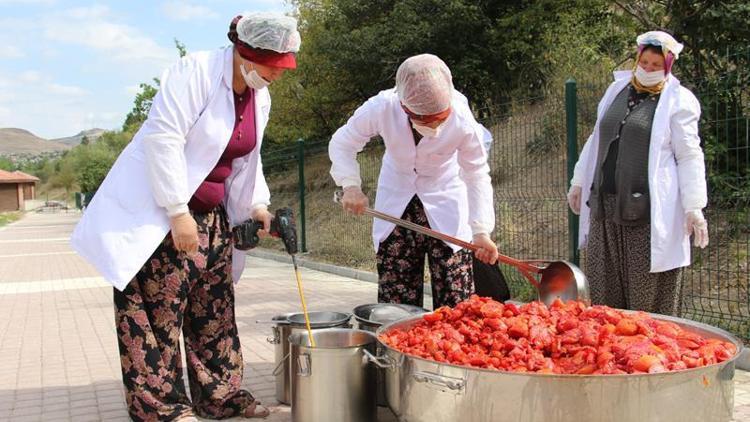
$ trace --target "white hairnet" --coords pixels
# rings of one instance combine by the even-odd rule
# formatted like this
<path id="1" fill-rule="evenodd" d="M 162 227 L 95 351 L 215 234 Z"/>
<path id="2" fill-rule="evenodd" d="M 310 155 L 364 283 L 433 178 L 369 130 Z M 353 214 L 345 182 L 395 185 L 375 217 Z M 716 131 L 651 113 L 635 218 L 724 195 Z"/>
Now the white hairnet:
<path id="1" fill-rule="evenodd" d="M 661 31 L 649 31 L 638 36 L 636 40 L 638 46 L 651 45 L 660 46 L 665 52 L 671 52 L 676 60 L 679 56 L 679 54 L 683 49 L 684 45 L 678 42 L 668 33 Z"/>
<path id="2" fill-rule="evenodd" d="M 407 59 L 399 66 L 396 76 L 396 91 L 401 102 L 413 113 L 423 115 L 430 115 L 442 112 L 450 107 L 453 87 L 451 73 L 447 65 L 437 56 L 429 54 L 421 54 Z"/>
<path id="3" fill-rule="evenodd" d="M 239 39 L 254 48 L 270 50 L 280 53 L 286 53 L 288 52 L 297 53 L 299 49 L 301 42 L 300 34 L 297 30 L 297 19 L 277 13 L 263 12 L 249 12 L 244 14 L 237 24 L 236 30 Z"/>

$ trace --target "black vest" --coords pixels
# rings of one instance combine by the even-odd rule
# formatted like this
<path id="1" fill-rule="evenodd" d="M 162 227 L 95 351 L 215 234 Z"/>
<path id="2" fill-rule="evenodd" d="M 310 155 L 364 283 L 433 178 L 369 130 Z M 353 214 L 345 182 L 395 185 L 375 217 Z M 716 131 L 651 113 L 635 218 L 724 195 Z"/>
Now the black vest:
<path id="1" fill-rule="evenodd" d="M 628 99 L 630 86 L 626 86 L 616 97 L 603 116 L 599 128 L 599 148 L 596 167 L 589 204 L 592 218 L 598 220 L 604 219 L 602 183 L 603 175 L 603 166 L 609 152 L 612 142 L 617 141 L 617 157 L 615 166 L 616 206 L 613 221 L 622 225 L 642 225 L 650 223 L 650 202 L 648 178 L 649 147 L 654 116 L 658 101 L 649 98 L 634 107 L 632 111 L 628 111 Z"/>

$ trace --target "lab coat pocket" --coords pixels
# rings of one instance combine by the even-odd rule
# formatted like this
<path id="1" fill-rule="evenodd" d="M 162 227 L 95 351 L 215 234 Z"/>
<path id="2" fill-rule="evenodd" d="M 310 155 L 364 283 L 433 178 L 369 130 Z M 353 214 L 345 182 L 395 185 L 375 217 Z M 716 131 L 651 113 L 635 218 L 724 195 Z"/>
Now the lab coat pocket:
<path id="1" fill-rule="evenodd" d="M 125 157 L 121 165 L 117 166 L 119 171 L 113 181 L 113 188 L 111 191 L 124 210 L 135 213 L 142 211 L 149 200 L 153 200 L 144 155 L 140 151 L 136 151 Z"/>

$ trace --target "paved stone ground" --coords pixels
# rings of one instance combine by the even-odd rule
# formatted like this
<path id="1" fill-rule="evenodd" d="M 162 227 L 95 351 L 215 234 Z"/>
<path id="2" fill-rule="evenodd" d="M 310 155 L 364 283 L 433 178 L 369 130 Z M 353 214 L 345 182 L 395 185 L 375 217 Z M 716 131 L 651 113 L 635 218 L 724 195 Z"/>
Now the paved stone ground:
<path id="1" fill-rule="evenodd" d="M 71 214 L 29 214 L 23 219 L 0 230 L 0 376 L 0 421 L 128 421 L 120 379 L 119 360 L 113 322 L 112 290 L 98 275 L 94 269 L 71 251 L 67 240 L 79 216 Z M 251 258 L 241 283 L 237 287 L 237 317 L 246 365 L 244 384 L 265 403 L 274 404 L 273 346 L 265 341 L 271 330 L 267 325 L 255 323 L 282 312 L 297 312 L 299 307 L 293 273 L 290 265 L 256 258 Z M 376 301 L 376 285 L 310 270 L 302 269 L 310 310 L 333 310 L 350 311 L 355 305 Z M 750 421 L 750 373 L 738 372 L 736 376 L 735 417 L 737 421 Z M 290 421 L 289 407 L 277 406 L 267 420 L 273 422 Z M 381 409 L 380 422 L 394 420 L 386 409 Z"/>

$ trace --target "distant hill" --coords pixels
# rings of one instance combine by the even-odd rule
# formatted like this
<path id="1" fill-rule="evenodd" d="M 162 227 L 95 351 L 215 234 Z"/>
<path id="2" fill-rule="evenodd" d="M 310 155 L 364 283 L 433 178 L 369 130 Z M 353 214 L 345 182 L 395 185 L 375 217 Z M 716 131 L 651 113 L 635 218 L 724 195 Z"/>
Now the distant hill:
<path id="1" fill-rule="evenodd" d="M 74 136 L 64 138 L 52 139 L 51 142 L 55 142 L 63 144 L 72 147 L 76 146 L 80 144 L 84 136 L 88 138 L 89 141 L 94 141 L 100 137 L 106 131 L 103 129 L 96 128 L 83 131 Z"/>
<path id="2" fill-rule="evenodd" d="M 0 155 L 32 155 L 50 152 L 63 151 L 73 146 L 47 140 L 39 137 L 26 130 L 15 128 L 0 128 Z"/>

